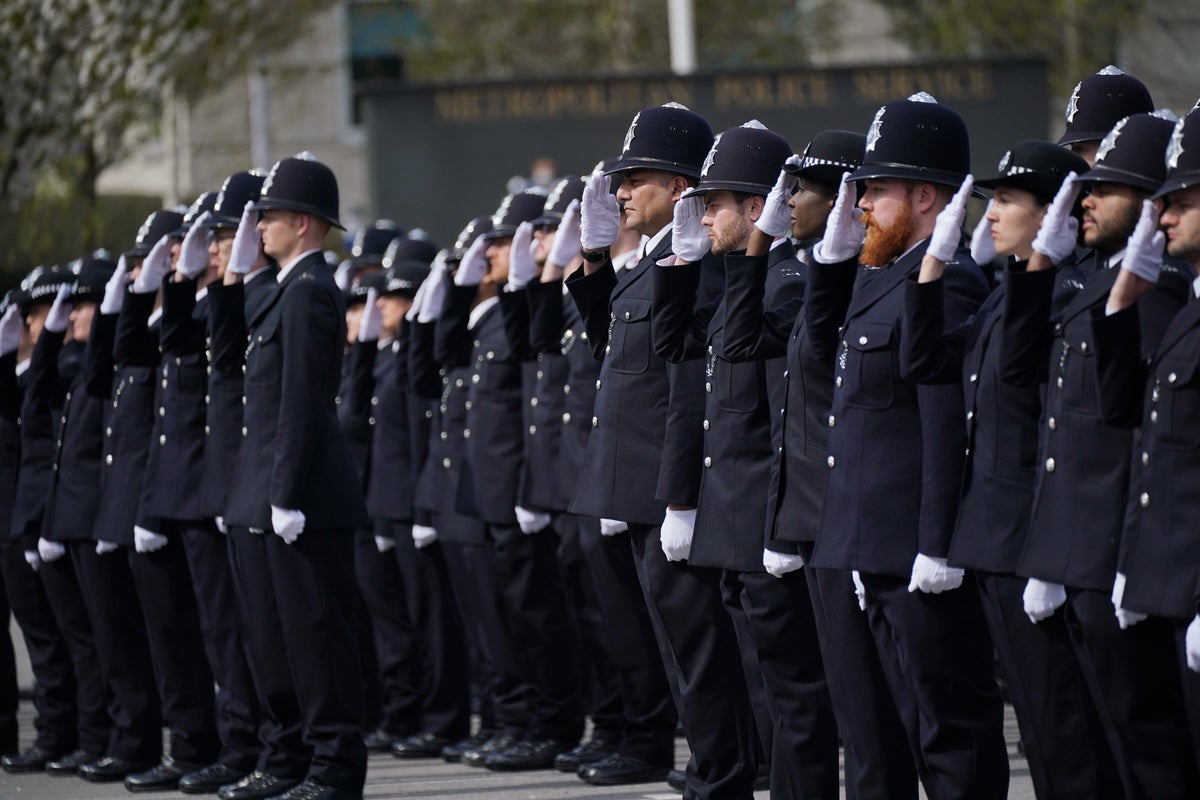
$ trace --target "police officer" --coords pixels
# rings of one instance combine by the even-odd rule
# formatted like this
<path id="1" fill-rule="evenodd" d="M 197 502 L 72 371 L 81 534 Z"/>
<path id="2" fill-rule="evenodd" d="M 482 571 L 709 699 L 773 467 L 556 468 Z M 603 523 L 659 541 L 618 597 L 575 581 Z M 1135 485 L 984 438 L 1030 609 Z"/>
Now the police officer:
<path id="1" fill-rule="evenodd" d="M 740 642 L 745 662 L 760 671 L 765 685 L 768 729 L 762 744 L 770 747 L 772 797 L 834 797 L 839 792 L 836 729 L 820 657 L 814 618 L 798 547 L 775 542 L 764 552 L 768 480 L 772 462 L 771 417 L 777 414 L 767 393 L 767 373 L 785 371 L 780 361 L 735 363 L 725 359 L 725 297 L 693 312 L 700 260 L 708 250 L 725 260 L 725 274 L 744 267 L 744 251 L 791 150 L 784 138 L 753 121 L 719 134 L 704 164 L 698 186 L 675 206 L 672 238 L 677 264 L 654 270 L 653 328 L 657 353 L 672 361 L 702 359 L 705 365 L 704 467 L 695 530 L 691 541 L 663 542 L 669 558 L 686 557 L 690 567 L 720 569 L 726 608 L 736 626 L 750 634 Z M 772 307 L 803 296 L 804 284 L 798 261 L 784 261 L 766 276 L 766 303 Z M 792 181 L 782 178 L 771 210 L 782 215 L 784 186 Z"/>
<path id="2" fill-rule="evenodd" d="M 958 329 L 986 294 L 986 282 L 968 252 L 958 249 L 959 231 L 951 222 L 934 230 L 938 214 L 949 205 L 964 206 L 970 190 L 968 135 L 959 114 L 924 93 L 880 107 L 868 133 L 863 164 L 843 182 L 823 237 L 815 249 L 805 317 L 816 356 L 834 367 L 834 395 L 829 417 L 828 487 L 812 562 L 819 567 L 859 570 L 868 618 L 885 673 L 931 796 L 1005 797 L 1009 764 L 1004 744 L 1002 702 L 992 675 L 992 654 L 976 593 L 962 590 L 963 573 L 945 566 L 964 451 L 962 395 L 955 385 L 917 386 L 900 373 L 900 322 L 903 315 L 906 280 L 915 272 L 928 248 L 948 262 L 943 290 L 946 330 Z M 854 186 L 861 181 L 866 238 L 854 208 Z M 906 713 L 908 702 L 915 702 L 920 714 Z M 950 682 L 957 687 L 952 697 L 942 691 Z"/>
<path id="3" fill-rule="evenodd" d="M 694 520 L 702 464 L 703 366 L 700 362 L 670 365 L 654 353 L 651 329 L 654 263 L 670 255 L 672 210 L 684 191 L 695 184 L 712 143 L 711 128 L 703 118 L 675 103 L 639 111 L 628 129 L 621 157 L 613 171 L 624 175 L 614 199 L 606 175 L 591 177 L 581 205 L 581 251 L 586 263 L 566 282 L 579 308 L 593 353 L 603 361 L 587 450 L 570 509 L 575 513 L 627 522 L 643 593 L 674 662 L 664 666 L 679 671 L 679 706 L 693 757 L 687 768 L 687 791 L 706 797 L 746 797 L 751 793 L 755 772 L 749 705 L 734 629 L 723 609 L 718 573 L 667 561 L 659 538 L 662 526 L 686 536 Z M 617 240 L 621 218 L 646 238 L 636 265 L 618 279 L 608 248 Z M 599 762 L 585 769 L 585 780 L 621 782 L 627 773 L 644 780 L 658 764 L 633 763 L 617 754 L 613 763 Z M 710 257 L 701 271 L 696 303 L 706 303 L 719 290 L 720 264 Z"/>
<path id="4" fill-rule="evenodd" d="M 268 573 L 258 577 L 274 589 L 284 652 L 255 653 L 255 658 L 283 659 L 293 676 L 305 742 L 313 751 L 304 781 L 288 789 L 286 780 L 244 787 L 252 792 L 275 791 L 280 797 L 331 800 L 361 797 L 367 756 L 362 737 L 363 700 L 360 687 L 343 679 L 359 672 L 354 608 L 353 531 L 366 523 L 365 509 L 346 442 L 337 425 L 335 403 L 345 337 L 343 301 L 319 248 L 330 226 L 339 226 L 337 181 L 329 167 L 304 154 L 275 163 L 253 208 L 263 215 L 258 225 L 264 252 L 281 264 L 276 286 L 253 317 L 247 319 L 250 344 L 247 350 L 243 443 L 239 450 L 225 516 L 227 524 L 264 531 Z M 224 796 L 246 799 L 233 789 Z"/>
<path id="5" fill-rule="evenodd" d="M 1039 445 L 1037 480 L 1029 530 L 1016 572 L 1030 578 L 1023 595 L 1025 611 L 1034 619 L 1045 618 L 1061 607 L 1075 656 L 1088 682 L 1126 796 L 1185 797 L 1196 793 L 1196 765 L 1189 759 L 1183 761 L 1165 741 L 1187 741 L 1170 630 L 1161 619 L 1144 626 L 1121 614 L 1124 575 L 1116 569 L 1134 445 L 1133 433 L 1106 423 L 1100 408 L 1092 318 L 1104 311 L 1143 203 L 1165 179 L 1164 155 L 1175 121 L 1158 112 L 1124 118 L 1102 139 L 1093 168 L 1081 176 L 1092 190 L 1083 200 L 1082 240 L 1094 250 L 1081 259 L 1081 271 L 1090 276 L 1056 321 L 1051 318 L 1049 285 L 1031 257 L 1030 274 L 1010 283 L 1005 320 L 1005 346 L 1022 355 L 1012 366 L 1027 382 L 1048 375 Z M 1143 357 L 1151 356 L 1171 316 L 1185 301 L 1191 268 L 1167 259 L 1154 289 L 1138 301 L 1142 331 L 1140 342 Z M 1055 251 L 1058 239 L 1074 244 L 1069 211 L 1074 199 L 1073 187 L 1067 187 L 1043 221 L 1033 249 Z M 1141 722 L 1147 709 L 1157 709 L 1151 731 Z"/>
<path id="6" fill-rule="evenodd" d="M 1090 166 L 1094 164 L 1101 141 L 1111 128 L 1122 119 L 1133 114 L 1151 112 L 1154 108 L 1150 93 L 1141 81 L 1112 65 L 1108 65 L 1096 73 L 1081 80 L 1074 88 L 1065 111 L 1066 127 L 1058 143 L 1084 159 Z"/>

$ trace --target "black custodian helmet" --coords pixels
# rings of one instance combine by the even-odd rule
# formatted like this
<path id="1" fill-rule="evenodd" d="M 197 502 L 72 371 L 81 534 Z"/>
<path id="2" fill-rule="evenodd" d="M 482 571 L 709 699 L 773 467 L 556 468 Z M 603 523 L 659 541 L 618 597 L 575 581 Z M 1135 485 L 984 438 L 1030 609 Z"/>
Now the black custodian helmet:
<path id="1" fill-rule="evenodd" d="M 393 265 L 407 261 L 414 261 L 429 266 L 437 255 L 438 249 L 432 240 L 425 238 L 413 238 L 409 236 L 403 236 L 395 239 L 389 244 L 381 262 L 384 269 L 390 269 Z"/>
<path id="2" fill-rule="evenodd" d="M 1166 152 L 1178 120 L 1172 112 L 1165 109 L 1148 113 L 1139 113 L 1122 119 L 1102 138 L 1093 168 L 1080 176 L 1082 181 L 1125 184 L 1149 192 L 1156 192 L 1166 179 Z"/>
<path id="3" fill-rule="evenodd" d="M 1189 113 L 1177 122 L 1173 130 L 1166 153 L 1165 164 L 1167 170 L 1165 180 L 1154 195 L 1156 199 L 1176 191 L 1200 184 L 1200 110 L 1200 101 Z"/>
<path id="4" fill-rule="evenodd" d="M 335 227 L 345 230 L 338 218 L 339 210 L 339 197 L 336 177 L 330 168 L 306 151 L 295 156 L 282 159 L 272 167 L 262 186 L 260 197 L 253 207 L 256 210 L 284 209 L 312 215 L 325 220 Z"/>
<path id="5" fill-rule="evenodd" d="M 784 169 L 797 177 L 822 183 L 836 188 L 840 183 L 844 173 L 854 171 L 862 164 L 867 138 L 863 133 L 838 130 L 828 130 L 817 133 L 797 158 L 785 165 Z"/>
<path id="6" fill-rule="evenodd" d="M 584 182 L 579 176 L 568 175 L 558 181 L 547 196 L 541 214 L 531 221 L 533 225 L 547 227 L 556 226 L 560 223 L 567 208 L 573 200 L 581 200 L 584 186 Z"/>
<path id="7" fill-rule="evenodd" d="M 133 248 L 124 253 L 125 259 L 144 258 L 158 241 L 165 236 L 171 235 L 183 225 L 183 214 L 177 211 L 169 209 L 163 209 L 151 213 L 138 231 Z"/>
<path id="8" fill-rule="evenodd" d="M 175 238 L 183 238 L 202 214 L 213 210 L 217 196 L 217 192 L 204 192 L 190 205 L 185 213 L 180 227 L 168 234 Z"/>
<path id="9" fill-rule="evenodd" d="M 755 119 L 738 127 L 727 130 L 717 135 L 703 163 L 699 183 L 694 192 L 699 193 L 717 190 L 727 190 L 765 196 L 771 191 L 787 158 L 791 155 L 791 147 L 783 137 L 769 130 Z"/>
<path id="10" fill-rule="evenodd" d="M 213 209 L 213 213 L 205 227 L 210 228 L 237 228 L 247 202 L 258 202 L 266 174 L 258 170 L 235 172 L 226 178 L 217 196 Z"/>
<path id="11" fill-rule="evenodd" d="M 108 259 L 87 256 L 72 263 L 71 270 L 74 274 L 75 280 L 71 295 L 72 302 L 100 302 L 103 298 L 107 282 L 111 278 L 116 267 L 116 263 Z"/>
<path id="12" fill-rule="evenodd" d="M 1140 80 L 1123 72 L 1115 66 L 1109 65 L 1092 75 L 1085 78 L 1076 85 L 1069 100 L 1065 114 L 1067 127 L 1057 143 L 1063 145 L 1086 141 L 1099 141 L 1121 119 L 1134 114 L 1151 112 L 1154 108 L 1151 94 Z"/>
<path id="13" fill-rule="evenodd" d="M 527 188 L 527 190 L 506 196 L 491 218 L 492 229 L 482 235 L 487 239 L 512 237 L 520 223 L 533 221 L 541 214 L 546 201 L 546 194 L 542 191 Z"/>
<path id="14" fill-rule="evenodd" d="M 969 135 L 963 118 L 950 107 L 939 103 L 928 93 L 920 92 L 906 99 L 889 102 L 877 110 L 867 135 L 862 165 L 852 173 L 851 180 L 859 181 L 875 178 L 894 178 L 959 187 L 970 169 Z"/>
<path id="15" fill-rule="evenodd" d="M 377 295 L 383 294 L 386 284 L 386 277 L 381 273 L 362 274 L 345 292 L 345 303 L 348 308 L 365 302 L 370 289 L 374 289 Z"/>
<path id="16" fill-rule="evenodd" d="M 975 181 L 977 187 L 993 189 L 1000 185 L 1009 186 L 1030 192 L 1042 203 L 1048 203 L 1054 198 L 1067 174 L 1072 171 L 1081 176 L 1090 168 L 1082 157 L 1061 146 L 1048 141 L 1038 140 L 1026 140 L 1016 144 L 1003 155 L 997 167 L 997 177 Z"/>
<path id="17" fill-rule="evenodd" d="M 352 262 L 357 266 L 372 264 L 382 264 L 383 258 L 391 242 L 404 235 L 404 231 L 391 220 L 381 219 L 368 226 L 360 229 L 356 232 L 351 249 Z"/>
<path id="18" fill-rule="evenodd" d="M 713 143 L 713 134 L 709 123 L 702 117 L 680 104 L 674 102 L 644 109 L 635 115 L 627 131 L 622 152 L 615 167 L 608 169 L 608 173 L 640 169 L 652 169 L 681 174 L 693 178 L 699 178 L 704 160 Z"/>
<path id="19" fill-rule="evenodd" d="M 454 263 L 460 261 L 475 240 L 492 230 L 492 216 L 474 218 L 463 228 L 456 239 L 447 261 Z"/>
<path id="20" fill-rule="evenodd" d="M 28 314 L 34 305 L 43 304 L 47 305 L 52 304 L 61 285 L 73 283 L 76 277 L 70 270 L 57 266 L 37 266 L 20 282 L 20 289 L 21 295 L 19 299 L 23 314 Z"/>

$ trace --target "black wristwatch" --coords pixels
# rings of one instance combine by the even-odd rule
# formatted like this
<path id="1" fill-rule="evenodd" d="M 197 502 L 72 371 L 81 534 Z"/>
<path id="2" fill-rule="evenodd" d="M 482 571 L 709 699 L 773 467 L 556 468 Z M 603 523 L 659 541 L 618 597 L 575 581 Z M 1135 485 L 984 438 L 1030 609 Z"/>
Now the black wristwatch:
<path id="1" fill-rule="evenodd" d="M 589 251 L 581 248 L 580 254 L 583 259 L 591 263 L 602 263 L 609 258 L 609 252 L 607 249 L 599 251 Z"/>

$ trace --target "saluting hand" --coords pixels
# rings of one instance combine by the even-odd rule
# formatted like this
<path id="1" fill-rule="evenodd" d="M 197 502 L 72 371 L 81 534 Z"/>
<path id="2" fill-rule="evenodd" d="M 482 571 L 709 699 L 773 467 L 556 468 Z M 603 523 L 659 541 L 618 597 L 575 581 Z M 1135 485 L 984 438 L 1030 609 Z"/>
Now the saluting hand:
<path id="1" fill-rule="evenodd" d="M 428 276 L 423 283 L 422 287 L 429 286 L 424 298 L 421 309 L 418 314 L 418 321 L 422 323 L 434 322 L 440 315 L 444 305 L 449 275 L 449 265 L 448 256 L 435 261 Z"/>
<path id="2" fill-rule="evenodd" d="M 478 286 L 489 269 L 489 262 L 486 253 L 489 242 L 481 236 L 473 242 L 464 255 L 454 278 L 454 283 L 459 286 Z"/>
<path id="3" fill-rule="evenodd" d="M 757 229 L 774 239 L 784 237 L 791 225 L 791 214 L 788 204 L 793 194 L 796 178 L 785 170 L 781 170 L 776 182 L 767 196 L 762 212 L 754 224 Z M 789 164 L 798 157 L 793 155 L 788 160 Z"/>
<path id="4" fill-rule="evenodd" d="M 1128 307 L 1157 283 L 1161 271 L 1165 246 L 1165 234 L 1158 230 L 1159 213 L 1155 204 L 1149 200 L 1144 200 L 1138 223 L 1127 241 L 1126 251 L 1120 266 L 1120 271 L 1110 292 L 1106 305 L 1106 312 L 1111 314 Z"/>
<path id="5" fill-rule="evenodd" d="M 702 222 L 705 211 L 703 195 L 695 194 L 693 189 L 687 189 L 673 208 L 672 247 L 678 263 L 698 263 L 711 248 L 711 240 L 707 229 Z"/>
<path id="6" fill-rule="evenodd" d="M 70 300 L 72 284 L 65 284 L 60 287 L 53 303 L 44 321 L 44 328 L 55 333 L 64 333 L 67 328 L 72 307 Z"/>
<path id="7" fill-rule="evenodd" d="M 125 255 L 119 258 L 116 269 L 106 284 L 105 291 L 100 307 L 101 315 L 114 315 L 120 312 L 127 292 L 129 281 L 129 274 L 126 269 Z"/>
<path id="8" fill-rule="evenodd" d="M 581 245 L 584 250 L 598 251 L 610 248 L 618 238 L 620 218 L 620 207 L 615 197 L 611 192 L 611 178 L 600 172 L 593 172 L 586 182 L 582 196 L 581 207 Z"/>
<path id="9" fill-rule="evenodd" d="M 813 256 L 818 263 L 833 264 L 848 260 L 861 250 L 866 227 L 856 206 L 856 192 L 854 184 L 849 181 L 850 172 L 845 172 L 843 177 L 836 200 L 828 218 L 826 229 L 820 242 L 814 247 Z"/>
<path id="10" fill-rule="evenodd" d="M 1078 182 L 1078 175 L 1073 171 L 1068 173 L 1054 199 L 1046 211 L 1039 230 L 1032 243 L 1032 250 L 1047 257 L 1052 264 L 1058 264 L 1074 251 L 1078 235 L 1078 221 L 1071 215 L 1081 188 Z"/>
<path id="11" fill-rule="evenodd" d="M 175 270 L 186 279 L 194 279 L 208 268 L 209 260 L 206 223 L 212 218 L 212 212 L 206 211 L 195 220 L 182 241 L 179 258 Z"/>
<path id="12" fill-rule="evenodd" d="M 536 245 L 533 239 L 533 225 L 526 220 L 518 225 L 511 244 L 509 274 L 506 287 L 506 291 L 520 291 L 537 276 L 537 267 L 534 256 Z"/>
<path id="13" fill-rule="evenodd" d="M 580 226 L 581 210 L 580 200 L 572 200 L 565 211 L 562 219 L 556 231 L 554 241 L 547 259 L 549 264 L 559 268 L 564 268 L 578 256 L 581 246 L 581 233 Z"/>
<path id="14" fill-rule="evenodd" d="M 253 210 L 253 201 L 248 201 L 245 206 L 234 237 L 229 261 L 226 270 L 237 275 L 245 275 L 250 271 L 259 258 L 261 249 L 261 233 L 258 229 L 259 212 Z"/>
<path id="15" fill-rule="evenodd" d="M 959 244 L 966 213 L 966 204 L 974 185 L 973 175 L 968 174 L 951 200 L 937 215 L 929 246 L 926 252 L 943 263 L 952 261 Z"/>
<path id="16" fill-rule="evenodd" d="M 994 260 L 997 254 L 994 240 L 992 236 L 993 224 L 988 217 L 996 201 L 992 199 L 988 203 L 983 216 L 977 224 L 973 232 L 970 245 L 970 249 L 973 260 L 980 266 L 987 264 Z"/>
<path id="17" fill-rule="evenodd" d="M 137 294 L 148 294 L 156 292 L 160 289 L 163 279 L 170 270 L 170 252 L 172 243 L 169 237 L 164 236 L 157 241 L 143 260 L 141 270 L 133 282 L 132 291 Z"/>
<path id="18" fill-rule="evenodd" d="M 377 306 L 377 293 L 375 288 L 369 288 L 367 294 L 363 314 L 360 321 L 358 336 L 358 342 L 372 342 L 378 340 L 382 326 L 382 312 Z"/>
<path id="19" fill-rule="evenodd" d="M 0 321 L 0 356 L 11 354 L 17 350 L 20 343 L 23 327 L 19 306 L 14 304 L 8 307 Z"/>

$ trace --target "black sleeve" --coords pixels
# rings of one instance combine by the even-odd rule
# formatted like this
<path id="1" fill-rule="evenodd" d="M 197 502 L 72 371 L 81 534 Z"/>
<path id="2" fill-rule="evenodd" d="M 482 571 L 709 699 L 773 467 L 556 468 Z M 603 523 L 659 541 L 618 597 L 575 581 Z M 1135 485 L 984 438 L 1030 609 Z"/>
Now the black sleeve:
<path id="1" fill-rule="evenodd" d="M 21 401 L 22 395 L 16 373 L 17 351 L 0 356 L 0 416 L 15 425 L 20 415 Z"/>
<path id="2" fill-rule="evenodd" d="M 473 347 L 471 336 L 467 327 L 473 303 L 478 293 L 478 286 L 460 286 L 452 284 L 447 289 L 445 304 L 436 322 L 433 351 L 434 357 L 439 364 L 447 370 L 468 364 Z"/>
<path id="3" fill-rule="evenodd" d="M 60 376 L 58 358 L 64 344 L 64 334 L 44 329 L 34 346 L 28 371 L 26 397 L 26 402 L 48 409 L 62 407 L 66 387 Z"/>
<path id="4" fill-rule="evenodd" d="M 526 299 L 529 306 L 530 324 L 529 328 L 530 346 L 534 353 L 561 353 L 563 332 L 565 327 L 563 281 L 530 284 L 526 292 Z"/>
<path id="5" fill-rule="evenodd" d="M 118 365 L 156 366 L 160 362 L 159 337 L 148 328 L 148 320 L 154 309 L 155 292 L 139 294 L 131 292 L 126 295 L 120 312 L 117 316 L 117 325 L 113 351 L 113 357 Z"/>
<path id="6" fill-rule="evenodd" d="M 375 388 L 374 370 L 378 353 L 378 340 L 356 341 L 350 351 L 350 391 L 348 400 L 350 404 L 350 413 L 352 417 L 369 417 L 371 401 Z"/>
<path id="7" fill-rule="evenodd" d="M 197 280 L 192 279 L 180 282 L 168 281 L 163 286 L 162 320 L 160 338 L 162 353 L 174 356 L 190 355 L 204 352 L 203 324 L 193 317 L 196 305 Z"/>
<path id="8" fill-rule="evenodd" d="M 603 360 L 609 336 L 610 310 L 611 295 L 617 284 L 616 272 L 610 259 L 603 267 L 590 275 L 585 275 L 583 269 L 578 270 L 566 280 L 566 285 L 572 296 L 583 320 L 585 331 L 594 356 L 598 360 Z"/>
<path id="9" fill-rule="evenodd" d="M 857 257 L 835 264 L 822 264 L 814 262 L 810 267 L 805 310 L 805 321 L 808 331 L 810 347 L 815 359 L 832 367 L 836 360 L 840 333 L 853 293 L 853 289 L 857 274 Z"/>
<path id="10" fill-rule="evenodd" d="M 803 296 L 788 298 L 775 308 L 764 310 L 765 285 L 768 268 L 768 256 L 729 255 L 726 259 L 723 352 L 719 355 L 732 362 L 748 362 L 771 359 L 786 355 L 789 338 L 804 301 Z"/>
<path id="11" fill-rule="evenodd" d="M 701 275 L 701 264 L 695 263 L 667 267 L 653 266 L 653 295 L 651 321 L 653 341 L 656 354 L 668 362 L 676 363 L 704 357 L 708 326 L 715 310 L 714 302 L 695 310 L 697 292 Z"/>
<path id="12" fill-rule="evenodd" d="M 114 344 L 119 323 L 118 315 L 99 314 L 97 309 L 85 349 L 84 366 L 84 384 L 90 396 L 108 400 L 111 396 L 114 367 Z"/>
<path id="13" fill-rule="evenodd" d="M 1028 272 L 1009 269 L 1005 276 L 1006 284 L 1002 323 L 1001 381 L 1018 386 L 1034 386 L 1046 381 L 1049 373 L 1049 356 L 1054 336 L 1050 320 L 1056 274 L 1054 270 Z"/>
<path id="14" fill-rule="evenodd" d="M 435 323 L 411 322 L 408 328 L 408 336 L 409 340 L 407 350 L 409 383 L 412 389 L 418 396 L 428 399 L 437 399 L 441 397 L 443 386 L 442 375 L 434 355 L 434 347 Z"/>
<path id="15" fill-rule="evenodd" d="M 243 283 L 220 285 L 215 283 L 210 285 L 208 295 L 210 312 L 208 321 L 210 340 L 210 357 L 213 370 L 227 376 L 241 378 L 247 344 L 247 333 L 245 315 L 245 291 Z"/>
<path id="16" fill-rule="evenodd" d="M 526 297 L 529 287 L 513 292 L 500 291 L 498 296 L 504 333 L 511 353 L 514 359 L 520 361 L 531 361 L 535 355 L 530 344 L 530 320 L 529 303 Z"/>
<path id="17" fill-rule="evenodd" d="M 1139 356 L 1142 350 L 1139 305 L 1135 304 L 1112 315 L 1106 315 L 1103 306 L 1093 307 L 1092 322 L 1101 419 L 1108 425 L 1124 428 L 1135 428 L 1142 422 L 1144 391 L 1148 376 L 1146 362 Z"/>

